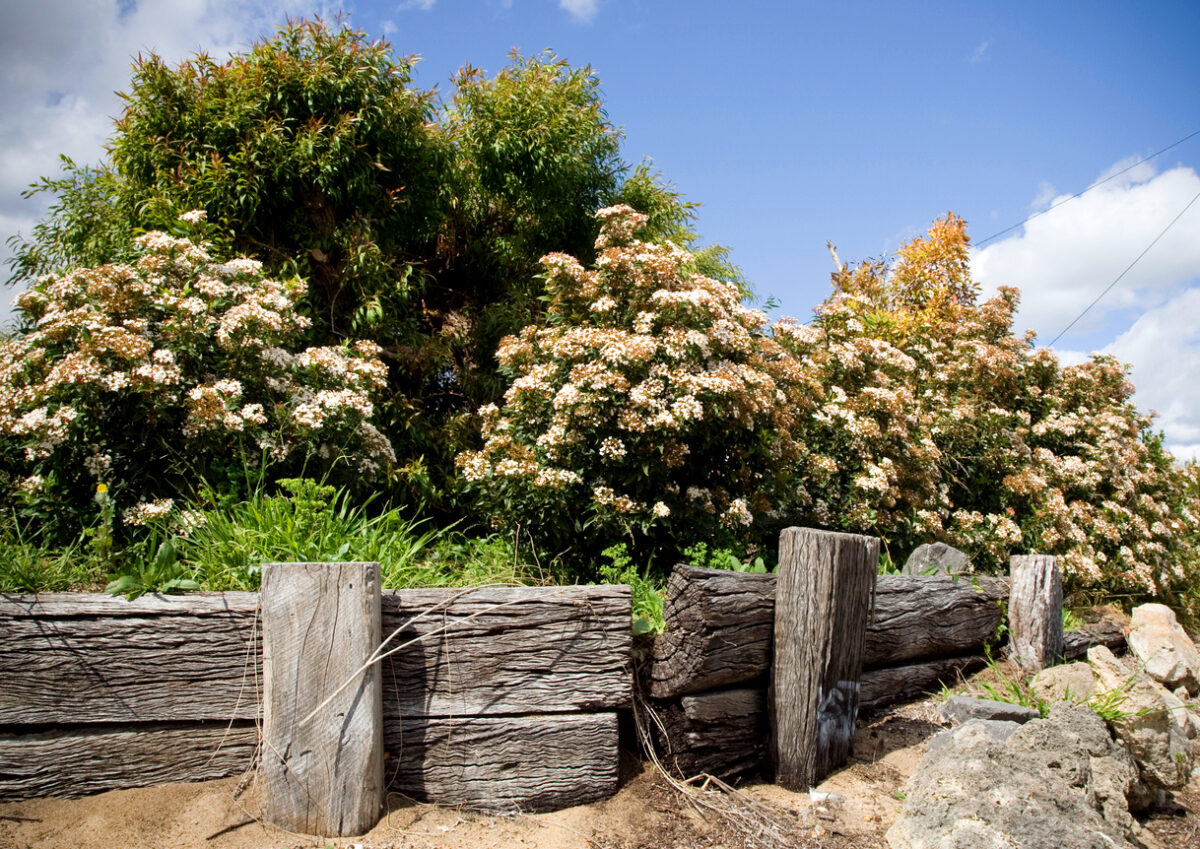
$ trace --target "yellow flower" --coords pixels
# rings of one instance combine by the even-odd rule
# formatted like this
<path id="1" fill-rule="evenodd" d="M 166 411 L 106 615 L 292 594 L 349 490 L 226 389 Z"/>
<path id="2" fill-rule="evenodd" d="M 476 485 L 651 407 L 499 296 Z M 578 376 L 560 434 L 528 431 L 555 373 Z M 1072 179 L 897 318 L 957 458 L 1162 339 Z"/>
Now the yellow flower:
<path id="1" fill-rule="evenodd" d="M 97 494 L 103 494 L 107 492 L 107 485 L 104 483 L 99 483 L 96 488 Z"/>

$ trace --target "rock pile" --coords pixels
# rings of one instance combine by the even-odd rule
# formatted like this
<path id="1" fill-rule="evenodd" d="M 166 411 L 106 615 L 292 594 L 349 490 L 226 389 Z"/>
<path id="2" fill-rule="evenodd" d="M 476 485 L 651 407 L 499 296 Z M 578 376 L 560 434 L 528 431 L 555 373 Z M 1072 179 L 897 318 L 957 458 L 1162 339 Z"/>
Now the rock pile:
<path id="1" fill-rule="evenodd" d="M 1086 662 L 1045 669 L 1032 681 L 1031 690 L 1052 707 L 1047 718 L 1035 718 L 1038 712 L 998 703 L 955 696 L 942 708 L 943 721 L 960 724 L 934 737 L 910 784 L 902 814 L 887 834 L 892 849 L 982 849 L 986 847 L 1021 847 L 1025 849 L 1110 849 L 1136 846 L 1139 827 L 1131 814 L 1163 801 L 1169 791 L 1188 784 L 1194 761 L 1192 739 L 1200 738 L 1200 718 L 1191 702 L 1200 692 L 1200 653 L 1167 607 L 1146 604 L 1134 610 L 1129 639 L 1130 657 L 1121 660 L 1103 645 L 1089 649 Z"/>

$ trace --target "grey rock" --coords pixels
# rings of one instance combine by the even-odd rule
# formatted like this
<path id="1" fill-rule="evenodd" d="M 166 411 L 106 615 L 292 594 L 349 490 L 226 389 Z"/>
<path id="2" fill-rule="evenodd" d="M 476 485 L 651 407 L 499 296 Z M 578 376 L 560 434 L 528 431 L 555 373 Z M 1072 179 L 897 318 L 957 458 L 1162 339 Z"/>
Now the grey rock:
<path id="1" fill-rule="evenodd" d="M 1103 798 L 1096 788 L 1091 749 L 1105 750 L 1106 729 L 1072 713 L 1063 721 L 1037 719 L 1023 725 L 972 720 L 933 739 L 946 738 L 938 745 L 929 747 L 910 783 L 901 814 L 886 836 L 893 849 L 991 849 L 995 847 L 1038 849 L 1131 849 L 1128 809 L 1120 819 L 1121 799 L 1112 793 L 1115 781 L 1105 785 Z M 1084 738 L 1072 728 L 1077 724 L 1084 733 Z"/>
<path id="2" fill-rule="evenodd" d="M 1063 701 L 1051 707 L 1050 720 L 1079 737 L 1087 754 L 1092 773 L 1092 790 L 1106 820 L 1122 829 L 1127 835 L 1137 828 L 1129 811 L 1141 811 L 1151 806 L 1156 798 L 1141 781 L 1137 764 L 1125 747 L 1113 738 L 1106 723 L 1089 708 Z"/>
<path id="3" fill-rule="evenodd" d="M 1040 712 L 1036 709 L 994 700 L 958 695 L 950 698 L 941 707 L 939 715 L 944 723 L 962 724 L 972 719 L 977 719 L 1023 723 L 1040 717 Z"/>
<path id="4" fill-rule="evenodd" d="M 1076 662 L 1059 666 L 1049 667 L 1038 672 L 1031 682 L 1031 690 L 1036 696 L 1049 703 L 1068 701 L 1078 704 L 1087 702 L 1096 691 L 1095 677 L 1091 668 L 1086 662 Z"/>
<path id="5" fill-rule="evenodd" d="M 1126 746 L 1138 765 L 1142 779 L 1152 791 L 1177 789 L 1187 784 L 1190 778 L 1192 765 L 1192 750 L 1185 735 L 1179 729 L 1162 695 L 1165 691 L 1138 669 L 1131 669 L 1122 663 L 1105 646 L 1094 646 L 1088 650 L 1088 661 L 1096 677 L 1099 693 L 1120 693 L 1114 701 L 1120 717 L 1110 719 L 1109 724 L 1119 740 Z"/>
<path id="6" fill-rule="evenodd" d="M 1019 723 L 1009 721 L 973 720 L 957 728 L 940 732 L 928 740 L 926 746 L 926 754 L 945 746 L 956 745 L 961 748 L 978 743 L 986 747 L 989 743 L 1002 744 L 1020 727 Z"/>
<path id="7" fill-rule="evenodd" d="M 1155 682 L 1162 700 L 1176 728 L 1189 740 L 1193 740 L 1200 736 L 1200 717 L 1189 709 L 1185 699 L 1181 699 L 1178 693 L 1173 693 L 1161 685 Z"/>
<path id="8" fill-rule="evenodd" d="M 1133 609 L 1127 641 L 1131 653 L 1138 658 L 1144 671 L 1148 676 L 1172 689 L 1184 686 L 1191 695 L 1200 694 L 1200 652 L 1177 621 L 1173 610 L 1161 604 L 1144 604 Z"/>
<path id="9" fill-rule="evenodd" d="M 960 550 L 944 543 L 940 543 L 924 544 L 917 547 L 907 559 L 901 571 L 907 575 L 926 575 L 969 574 L 975 570 L 968 556 Z"/>

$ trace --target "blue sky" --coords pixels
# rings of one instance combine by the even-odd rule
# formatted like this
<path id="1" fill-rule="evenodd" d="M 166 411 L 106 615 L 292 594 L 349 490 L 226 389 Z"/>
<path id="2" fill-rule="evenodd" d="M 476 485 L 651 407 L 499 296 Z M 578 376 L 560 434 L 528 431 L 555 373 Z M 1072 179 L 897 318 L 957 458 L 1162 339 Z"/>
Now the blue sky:
<path id="1" fill-rule="evenodd" d="M 665 0 L 421 0 L 335 4 L 232 0 L 45 0 L 36 4 L 2 0 L 7 25 L 0 37 L 0 233 L 27 232 L 40 209 L 17 196 L 23 186 L 54 169 L 58 152 L 95 162 L 120 103 L 111 92 L 127 84 L 129 59 L 149 49 L 176 61 L 201 48 L 215 54 L 245 46 L 286 18 L 347 9 L 352 24 L 422 57 L 417 82 L 450 93 L 449 77 L 465 62 L 495 73 L 513 46 L 527 53 L 549 48 L 576 65 L 591 64 L 602 82 L 611 120 L 624 129 L 626 160 L 649 158 L 688 198 L 701 203 L 699 229 L 706 239 L 727 244 L 761 295 L 779 298 L 782 313 L 804 318 L 829 292 L 829 239 L 846 261 L 887 255 L 949 209 L 963 215 L 979 240 L 1200 129 L 1200 3 L 933 3 L 669 2 Z M 1025 295 L 1019 322 L 1049 342 L 1154 239 L 1200 190 L 1200 135 L 995 241 L 974 256 L 976 275 L 986 286 L 1017 284 Z M 1054 346 L 1068 359 L 1101 349 L 1132 363 L 1140 406 L 1157 409 L 1169 442 L 1180 456 L 1200 455 L 1200 381 L 1188 381 L 1190 370 L 1200 371 L 1200 201 L 1183 216 L 1110 294 Z"/>

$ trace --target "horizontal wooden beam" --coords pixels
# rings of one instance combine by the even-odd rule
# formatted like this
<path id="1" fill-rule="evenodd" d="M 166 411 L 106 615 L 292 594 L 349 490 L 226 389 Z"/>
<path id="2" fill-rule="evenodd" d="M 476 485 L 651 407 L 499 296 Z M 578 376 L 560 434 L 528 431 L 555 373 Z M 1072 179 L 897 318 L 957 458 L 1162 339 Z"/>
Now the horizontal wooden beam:
<path id="1" fill-rule="evenodd" d="M 986 657 L 981 654 L 970 654 L 908 663 L 864 671 L 860 680 L 860 711 L 875 710 L 896 703 L 917 699 L 938 689 L 942 683 L 953 685 L 963 676 L 986 665 Z"/>
<path id="2" fill-rule="evenodd" d="M 256 636 L 257 593 L 230 592 L 163 596 L 146 595 L 132 601 L 103 594 L 71 593 L 0 597 L 0 726 L 40 724 L 151 722 L 155 721 L 254 720 L 259 714 L 260 649 Z"/>
<path id="3" fill-rule="evenodd" d="M 652 724 L 658 744 L 660 761 L 678 776 L 685 779 L 707 773 L 727 781 L 757 771 L 763 763 L 767 727 L 765 686 L 730 688 L 686 696 L 654 706 L 659 721 Z"/>
<path id="4" fill-rule="evenodd" d="M 405 590 L 383 596 L 383 637 L 400 630 L 386 646 L 408 645 L 383 663 L 384 719 L 423 716 L 455 716 L 481 714 L 568 713 L 628 707 L 632 699 L 631 650 L 632 646 L 630 589 L 621 585 L 592 586 Z"/>
<path id="5" fill-rule="evenodd" d="M 747 682 L 767 673 L 771 659 L 776 576 L 771 574 L 747 574 L 677 565 L 668 584 L 668 596 L 664 609 L 667 631 L 657 638 L 645 676 L 652 698 L 666 699 Z M 1008 579 L 988 577 L 916 576 L 886 575 L 876 579 L 873 615 L 868 625 L 863 658 L 864 667 L 877 667 L 909 660 L 977 651 L 997 633 L 1004 617 L 1000 603 L 1008 596 Z"/>
<path id="6" fill-rule="evenodd" d="M 100 594 L 55 594 L 0 597 L 0 728 L 28 725 L 199 721 L 258 718 L 261 695 L 261 642 L 257 628 L 258 593 L 232 592 L 142 597 L 133 601 Z M 383 594 L 383 635 L 412 620 L 389 645 L 410 644 L 382 664 L 387 717 L 497 713 L 551 713 L 611 709 L 628 705 L 632 699 L 630 590 L 623 586 L 550 587 L 399 590 Z"/>
<path id="7" fill-rule="evenodd" d="M 409 719 L 385 725 L 385 775 L 391 789 L 419 800 L 493 811 L 533 811 L 550 810 L 596 801 L 616 793 L 619 769 L 618 727 L 616 713 L 609 713 Z"/>
<path id="8" fill-rule="evenodd" d="M 157 725 L 120 728 L 58 729 L 20 735 L 0 734 L 0 800 L 7 801 L 52 796 L 73 798 L 111 790 L 155 785 L 173 782 L 210 780 L 238 774 L 253 768 L 259 730 L 253 722 L 239 722 L 231 724 L 213 723 L 165 726 Z"/>

